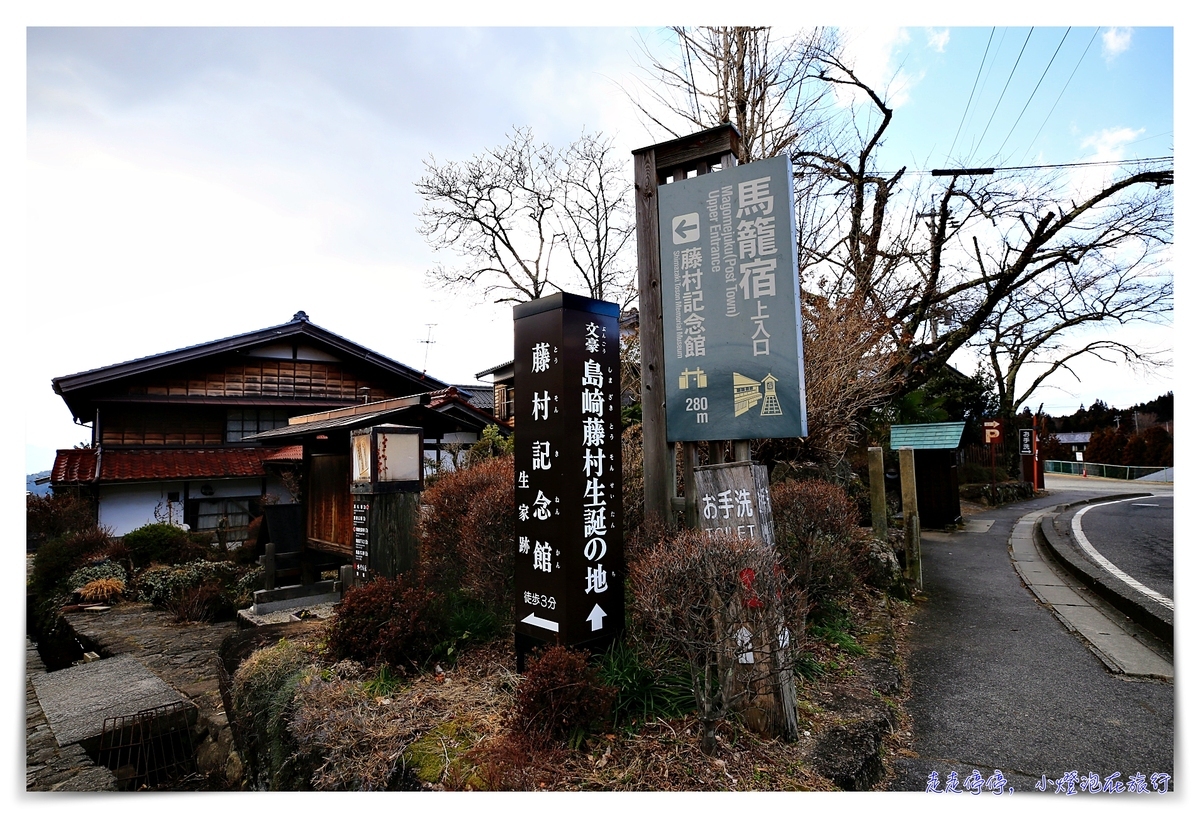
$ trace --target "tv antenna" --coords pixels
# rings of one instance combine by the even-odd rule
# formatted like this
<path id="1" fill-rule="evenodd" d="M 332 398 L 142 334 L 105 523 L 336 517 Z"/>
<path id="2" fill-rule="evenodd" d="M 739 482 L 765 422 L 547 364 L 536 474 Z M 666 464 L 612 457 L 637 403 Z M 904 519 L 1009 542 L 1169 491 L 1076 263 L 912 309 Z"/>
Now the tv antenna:
<path id="1" fill-rule="evenodd" d="M 425 325 L 427 326 L 427 339 L 418 342 L 426 345 L 425 354 L 423 365 L 422 374 L 425 374 L 427 370 L 427 366 L 429 350 L 429 346 L 436 342 L 433 339 L 433 328 L 438 325 L 435 323 L 430 323 Z"/>

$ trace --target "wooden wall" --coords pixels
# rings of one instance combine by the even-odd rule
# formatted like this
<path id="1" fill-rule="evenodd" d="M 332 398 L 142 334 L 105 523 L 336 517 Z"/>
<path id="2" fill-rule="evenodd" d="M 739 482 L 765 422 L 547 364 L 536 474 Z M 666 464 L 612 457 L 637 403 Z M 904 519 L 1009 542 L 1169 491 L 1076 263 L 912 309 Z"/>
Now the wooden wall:
<path id="1" fill-rule="evenodd" d="M 164 373 L 131 384 L 125 393 L 130 396 L 226 397 L 309 398 L 324 400 L 342 400 L 352 404 L 363 400 L 359 388 L 369 387 L 371 401 L 397 396 L 384 391 L 378 384 L 354 374 L 338 363 L 285 360 L 253 360 L 188 372 Z"/>
<path id="2" fill-rule="evenodd" d="M 112 406 L 101 411 L 101 445 L 191 445 L 198 446 L 219 445 L 224 443 L 227 410 L 223 407 L 189 406 Z"/>

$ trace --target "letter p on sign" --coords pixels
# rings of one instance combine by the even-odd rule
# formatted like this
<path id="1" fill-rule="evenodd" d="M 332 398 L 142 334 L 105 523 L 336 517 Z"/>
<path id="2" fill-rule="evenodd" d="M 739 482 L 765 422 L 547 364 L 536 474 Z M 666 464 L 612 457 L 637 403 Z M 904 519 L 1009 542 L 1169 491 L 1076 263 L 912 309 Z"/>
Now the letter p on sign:
<path id="1" fill-rule="evenodd" d="M 984 443 L 988 445 L 994 445 L 999 443 L 1001 439 L 1001 425 L 999 420 L 988 420 L 983 422 L 983 429 Z"/>

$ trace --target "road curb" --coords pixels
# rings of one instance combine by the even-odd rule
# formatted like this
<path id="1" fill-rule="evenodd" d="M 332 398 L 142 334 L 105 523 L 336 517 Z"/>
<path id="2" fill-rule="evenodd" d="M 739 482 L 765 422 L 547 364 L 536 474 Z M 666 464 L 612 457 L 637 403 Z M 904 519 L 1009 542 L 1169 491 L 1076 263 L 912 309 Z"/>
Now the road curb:
<path id="1" fill-rule="evenodd" d="M 1071 532 L 1070 519 L 1078 506 L 1154 495 L 1150 493 L 1131 493 L 1119 495 L 1109 495 L 1057 506 L 1034 527 L 1035 537 L 1040 545 L 1044 546 L 1060 565 L 1099 596 L 1163 641 L 1172 654 L 1174 641 L 1173 612 L 1123 583 L 1095 564 L 1082 550 Z"/>

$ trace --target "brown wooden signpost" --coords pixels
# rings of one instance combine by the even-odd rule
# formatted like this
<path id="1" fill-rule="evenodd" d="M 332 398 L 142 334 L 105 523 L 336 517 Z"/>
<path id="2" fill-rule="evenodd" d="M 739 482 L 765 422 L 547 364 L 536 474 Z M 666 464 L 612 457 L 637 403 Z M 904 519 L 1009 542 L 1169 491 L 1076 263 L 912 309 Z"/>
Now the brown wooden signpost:
<path id="1" fill-rule="evenodd" d="M 563 292 L 514 307 L 515 500 L 517 505 L 515 582 L 516 594 L 515 635 L 519 669 L 529 651 L 541 644 L 558 644 L 595 650 L 601 649 L 623 630 L 625 572 L 622 534 L 620 388 L 618 305 Z"/>
<path id="2" fill-rule="evenodd" d="M 643 467 L 646 517 L 674 529 L 676 512 L 683 511 L 689 523 L 695 525 L 695 493 L 692 472 L 695 466 L 695 442 L 682 442 L 685 497 L 676 497 L 676 447 L 667 442 L 666 390 L 663 339 L 664 330 L 659 217 L 659 187 L 669 181 L 681 181 L 691 176 L 708 174 L 715 169 L 735 167 L 741 139 L 735 127 L 727 124 L 691 135 L 634 151 L 635 203 L 639 293 L 639 320 L 642 384 Z M 733 447 L 733 460 L 749 460 L 749 442 L 741 441 Z"/>

